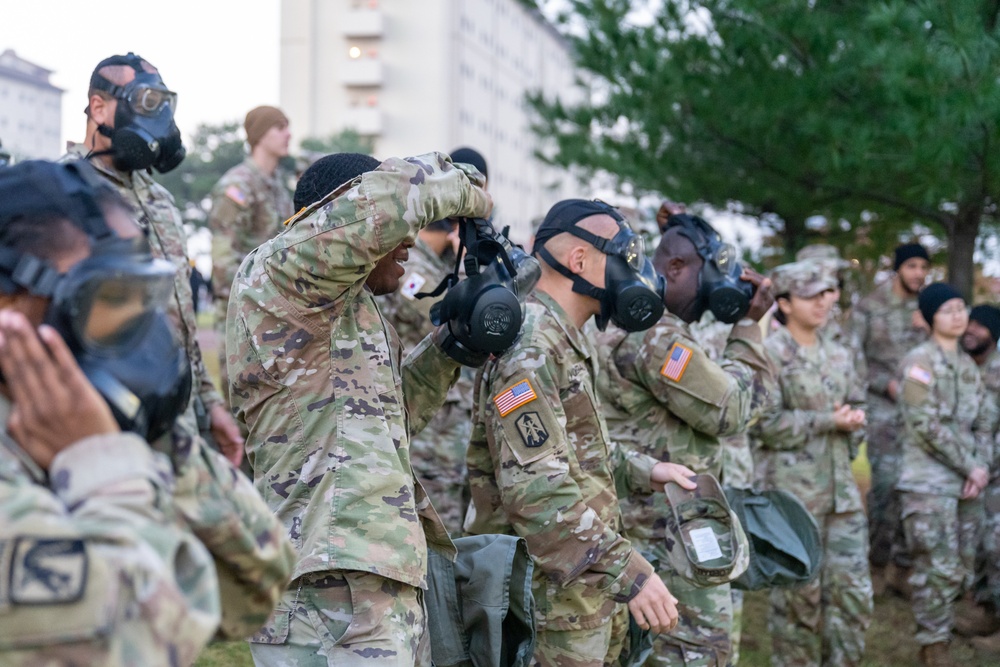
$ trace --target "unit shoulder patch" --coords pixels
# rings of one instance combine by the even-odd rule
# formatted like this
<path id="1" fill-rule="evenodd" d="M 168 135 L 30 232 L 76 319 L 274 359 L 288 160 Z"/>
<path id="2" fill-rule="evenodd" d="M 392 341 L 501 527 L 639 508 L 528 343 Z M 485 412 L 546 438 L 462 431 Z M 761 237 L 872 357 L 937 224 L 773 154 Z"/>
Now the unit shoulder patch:
<path id="1" fill-rule="evenodd" d="M 680 382 L 693 355 L 692 349 L 678 342 L 675 342 L 668 353 L 667 357 L 661 369 L 661 375 L 673 381 Z"/>
<path id="2" fill-rule="evenodd" d="M 522 414 L 516 419 L 515 424 L 522 439 L 526 447 L 531 448 L 538 448 L 549 440 L 549 434 L 545 426 L 537 412 L 527 412 Z"/>
<path id="3" fill-rule="evenodd" d="M 413 271 L 401 288 L 400 291 L 403 296 L 408 299 L 414 299 L 416 295 L 427 281 L 421 274 Z"/>
<path id="4" fill-rule="evenodd" d="M 87 554 L 82 540 L 37 538 L 22 537 L 16 540 L 12 554 L 9 583 L 9 597 L 12 604 L 37 605 L 60 604 L 76 602 L 82 597 L 86 584 L 88 568 Z"/>
<path id="5" fill-rule="evenodd" d="M 538 398 L 531 384 L 528 380 L 522 380 L 494 397 L 493 401 L 499 413 L 500 417 L 504 417 L 520 407 Z"/>

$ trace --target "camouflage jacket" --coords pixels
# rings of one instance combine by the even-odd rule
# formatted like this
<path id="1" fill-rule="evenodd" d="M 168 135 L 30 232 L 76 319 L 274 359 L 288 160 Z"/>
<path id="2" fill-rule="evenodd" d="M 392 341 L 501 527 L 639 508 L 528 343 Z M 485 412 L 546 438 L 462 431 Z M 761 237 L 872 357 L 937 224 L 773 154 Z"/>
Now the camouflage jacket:
<path id="1" fill-rule="evenodd" d="M 101 666 L 156 665 L 190 665 L 215 633 L 220 621 L 220 587 L 210 553 L 179 518 L 172 493 L 174 481 L 169 462 L 133 434 L 119 434 L 83 439 L 56 455 L 47 475 L 5 433 L 11 405 L 0 396 L 0 611 L 0 664 L 11 667 L 64 664 Z"/>
<path id="2" fill-rule="evenodd" d="M 269 177 L 262 173 L 252 158 L 247 157 L 243 162 L 226 172 L 212 191 L 212 207 L 207 222 L 212 233 L 213 289 L 223 315 L 228 304 L 229 292 L 236 272 L 244 257 L 251 251 L 281 231 L 283 222 L 294 214 L 292 201 L 286 187 L 282 182 L 280 169 Z"/>
<path id="3" fill-rule="evenodd" d="M 994 455 L 991 465 L 991 477 L 995 479 L 1000 478 L 1000 445 L 997 441 L 1000 432 L 1000 349 L 994 349 L 980 370 L 986 392 L 985 400 L 993 400 L 997 408 L 997 424 L 991 429 L 994 436 Z"/>
<path id="4" fill-rule="evenodd" d="M 635 596 L 654 570 L 623 535 L 616 485 L 650 493 L 650 473 L 657 460 L 619 448 L 610 439 L 599 408 L 594 379 L 598 372 L 597 358 L 590 343 L 551 296 L 537 290 L 527 299 L 526 316 L 520 341 L 505 354 L 488 362 L 477 379 L 473 432 L 467 456 L 472 502 L 465 530 L 472 534 L 517 534 L 525 539 L 535 564 L 533 583 L 538 624 L 555 630 L 594 628 L 609 622 L 617 605 Z"/>
<path id="5" fill-rule="evenodd" d="M 237 273 L 230 299 L 227 345 L 233 407 L 249 429 L 247 446 L 257 486 L 301 553 L 294 575 L 338 569 L 366 571 L 416 586 L 425 586 L 427 542 L 453 554 L 454 549 L 441 522 L 411 470 L 409 448 L 410 435 L 420 430 L 439 408 L 460 368 L 426 337 L 401 363 L 401 345 L 393 329 L 385 322 L 365 281 L 377 262 L 430 221 L 458 215 L 484 218 L 492 207 L 489 195 L 443 155 L 436 153 L 408 159 L 391 159 L 298 214 L 284 231 L 249 254 Z"/>
<path id="6" fill-rule="evenodd" d="M 720 438 L 745 431 L 755 410 L 762 406 L 764 382 L 773 383 L 773 370 L 761 341 L 761 332 L 758 324 L 732 327 L 722 362 L 713 362 L 695 340 L 684 321 L 667 312 L 656 325 L 644 332 L 628 333 L 614 326 L 598 335 L 598 351 L 601 367 L 597 385 L 602 409 L 612 437 L 618 444 L 661 460 L 685 465 L 697 472 L 721 476 L 723 452 Z M 646 497 L 622 498 L 622 509 L 628 535 L 655 548 L 660 546 L 664 535 L 665 497 L 659 493 Z"/>
<path id="7" fill-rule="evenodd" d="M 900 397 L 899 408 L 904 428 L 899 441 L 902 460 L 900 478 L 896 487 L 904 491 L 958 497 L 969 473 L 976 467 L 989 468 L 994 456 L 993 431 L 997 416 L 996 402 L 986 399 L 983 382 L 975 362 L 962 350 L 947 354 L 934 340 L 928 340 L 908 353 L 899 366 Z"/>
<path id="8" fill-rule="evenodd" d="M 153 256 L 171 261 L 177 268 L 174 283 L 173 298 L 168 302 L 167 312 L 191 361 L 194 380 L 192 395 L 200 398 L 206 409 L 223 402 L 206 370 L 198 341 L 193 299 L 190 283 L 191 267 L 186 248 L 186 238 L 181 217 L 169 192 L 150 177 L 145 171 L 121 172 L 106 165 L 101 159 L 93 158 L 90 163 L 125 199 L 133 207 L 138 224 L 147 233 Z M 73 144 L 62 160 L 84 159 L 89 152 L 83 144 Z"/>
<path id="9" fill-rule="evenodd" d="M 754 439 L 756 478 L 767 487 L 793 492 L 815 516 L 861 510 L 860 494 L 850 466 L 862 437 L 862 430 L 848 433 L 835 430 L 833 414 L 837 405 L 848 404 L 855 408 L 864 408 L 865 387 L 855 371 L 852 351 L 820 334 L 814 346 L 800 346 L 785 327 L 767 337 L 765 345 L 777 370 L 774 386 L 768 388 L 766 401 L 759 421 L 750 430 Z"/>
<path id="10" fill-rule="evenodd" d="M 895 404 L 886 393 L 890 381 L 895 378 L 899 363 L 908 352 L 928 338 L 928 330 L 914 325 L 914 313 L 918 312 L 916 295 L 905 298 L 897 297 L 892 289 L 893 280 L 880 285 L 858 303 L 853 310 L 844 341 L 856 345 L 865 358 L 867 373 L 868 395 L 869 417 L 892 416 L 896 414 Z"/>

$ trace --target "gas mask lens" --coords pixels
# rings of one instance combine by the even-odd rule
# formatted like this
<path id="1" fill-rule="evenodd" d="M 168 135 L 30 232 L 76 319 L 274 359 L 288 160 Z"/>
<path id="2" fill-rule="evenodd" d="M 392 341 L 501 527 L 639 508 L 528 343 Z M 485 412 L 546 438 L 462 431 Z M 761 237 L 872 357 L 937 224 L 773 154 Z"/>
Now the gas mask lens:
<path id="1" fill-rule="evenodd" d="M 627 242 L 625 249 L 624 257 L 629 267 L 634 271 L 641 272 L 645 264 L 645 254 L 643 240 L 637 236 L 632 236 Z"/>
<path id="2" fill-rule="evenodd" d="M 722 244 L 716 253 L 715 262 L 717 266 L 722 273 L 729 273 L 731 267 L 736 255 L 735 248 L 730 244 Z"/>
<path id="3" fill-rule="evenodd" d="M 126 99 L 130 107 L 135 114 L 145 116 L 158 116 L 162 110 L 168 109 L 172 112 L 176 111 L 177 94 L 171 91 L 146 84 L 138 85 L 127 94 Z"/>

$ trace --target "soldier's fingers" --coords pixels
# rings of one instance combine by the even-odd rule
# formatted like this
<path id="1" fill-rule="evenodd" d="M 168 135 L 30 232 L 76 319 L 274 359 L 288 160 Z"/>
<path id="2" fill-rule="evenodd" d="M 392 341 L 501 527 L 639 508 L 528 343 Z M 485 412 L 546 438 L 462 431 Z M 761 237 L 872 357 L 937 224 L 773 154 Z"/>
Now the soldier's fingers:
<path id="1" fill-rule="evenodd" d="M 28 412 L 40 404 L 47 403 L 50 399 L 47 395 L 44 377 L 47 369 L 51 369 L 51 361 L 37 338 L 30 324 L 23 315 L 14 311 L 2 311 L 0 315 L 0 331 L 3 335 L 6 343 L 3 347 L 4 367 L 5 378 L 15 403 L 21 403 L 25 417 L 31 416 Z"/>
<path id="2" fill-rule="evenodd" d="M 76 395 L 88 388 L 86 378 L 68 346 L 56 330 L 49 326 L 44 325 L 39 328 L 38 335 L 47 348 L 51 355 L 51 360 L 54 368 L 59 377 L 60 385 L 70 390 L 71 394 Z"/>
<path id="3" fill-rule="evenodd" d="M 643 612 L 642 608 L 637 605 L 633 606 L 630 606 L 630 610 L 635 621 L 640 628 L 645 629 L 649 629 L 649 625 Z"/>

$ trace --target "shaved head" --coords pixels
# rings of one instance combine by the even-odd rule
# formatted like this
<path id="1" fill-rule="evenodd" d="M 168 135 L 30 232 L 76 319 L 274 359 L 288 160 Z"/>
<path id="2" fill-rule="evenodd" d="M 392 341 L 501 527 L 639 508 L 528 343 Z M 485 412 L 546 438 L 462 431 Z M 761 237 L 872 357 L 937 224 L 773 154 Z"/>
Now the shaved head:
<path id="1" fill-rule="evenodd" d="M 567 232 L 562 232 L 545 242 L 544 246 L 559 263 L 565 263 L 568 256 L 574 249 L 581 247 L 586 249 L 588 253 L 595 252 L 604 255 L 587 241 L 577 237 Z M 596 214 L 577 221 L 576 226 L 599 237 L 609 239 L 613 238 L 619 232 L 619 223 L 609 215 L 603 214 Z M 541 262 L 543 271 L 554 272 L 554 269 L 545 262 Z"/>
<path id="2" fill-rule="evenodd" d="M 120 86 L 124 86 L 131 82 L 136 76 L 135 70 L 129 65 L 120 64 L 122 65 L 108 65 L 97 70 L 96 73 L 113 84 Z M 158 74 L 158 70 L 147 61 L 143 59 L 141 62 L 141 67 L 146 73 Z M 88 94 L 88 97 L 95 94 L 107 98 L 111 97 L 108 93 L 96 88 L 91 88 Z"/>

